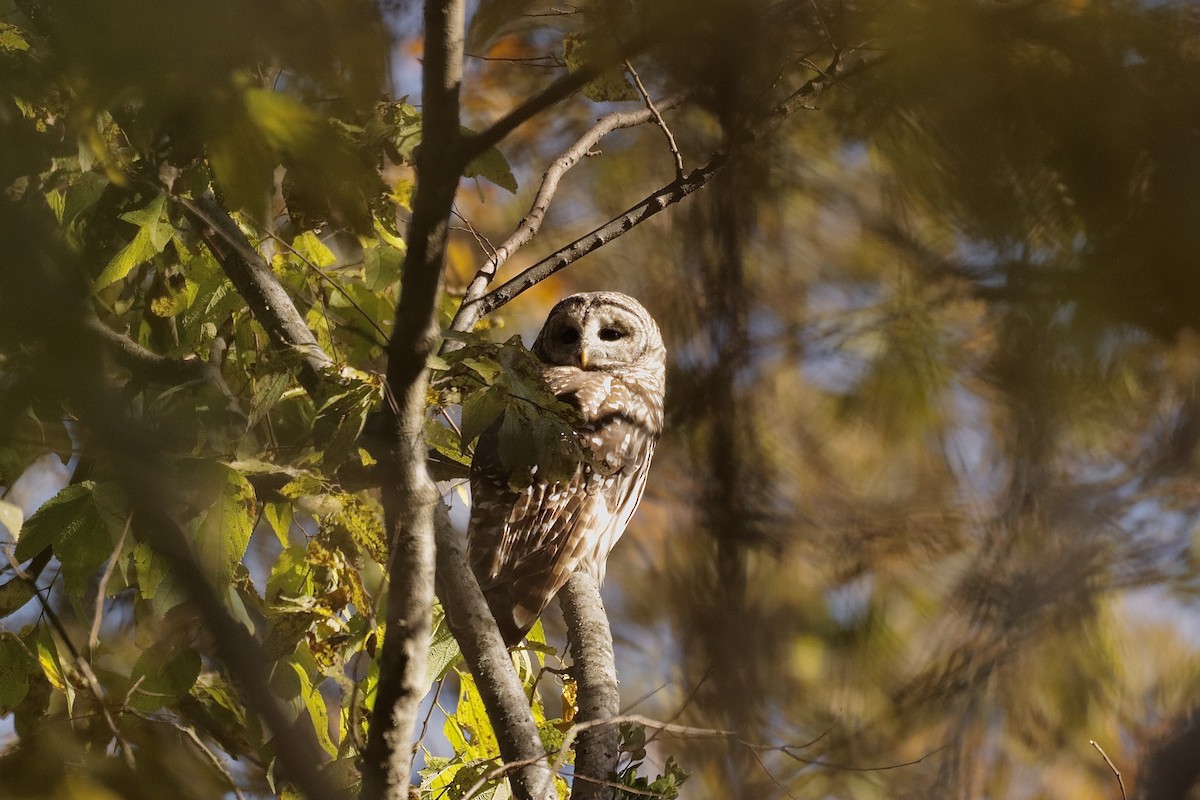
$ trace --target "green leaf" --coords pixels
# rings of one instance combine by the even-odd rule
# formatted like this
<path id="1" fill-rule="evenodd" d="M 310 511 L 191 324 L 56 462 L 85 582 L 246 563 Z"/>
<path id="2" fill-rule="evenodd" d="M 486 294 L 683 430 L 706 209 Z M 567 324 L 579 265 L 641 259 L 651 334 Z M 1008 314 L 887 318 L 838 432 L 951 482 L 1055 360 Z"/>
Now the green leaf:
<path id="1" fill-rule="evenodd" d="M 61 224 L 65 227 L 70 225 L 81 213 L 89 208 L 98 201 L 109 184 L 109 179 L 101 173 L 88 171 L 81 174 L 66 190 L 65 201 L 60 219 Z"/>
<path id="2" fill-rule="evenodd" d="M 462 359 L 459 363 L 475 372 L 483 379 L 486 384 L 491 385 L 502 371 L 502 367 L 497 363 L 491 360 L 468 357 Z"/>
<path id="3" fill-rule="evenodd" d="M 4 630 L 0 635 L 0 714 L 8 714 L 24 699 L 29 689 L 29 678 L 36 675 L 40 672 L 37 660 L 27 646 L 15 635 Z"/>
<path id="4" fill-rule="evenodd" d="M 426 424 L 425 432 L 427 445 L 438 454 L 454 463 L 469 468 L 471 458 L 462 451 L 462 443 L 460 438 L 453 430 L 435 420 L 430 419 Z"/>
<path id="5" fill-rule="evenodd" d="M 146 542 L 139 542 L 133 549 L 132 556 L 135 574 L 140 596 L 146 600 L 153 600 L 166 574 L 164 568 L 150 544 Z"/>
<path id="6" fill-rule="evenodd" d="M 224 481 L 219 499 L 208 511 L 199 529 L 198 553 L 214 580 L 216 587 L 221 591 L 228 587 L 246 551 L 254 525 L 256 510 L 256 501 L 253 489 L 241 473 L 228 467 L 220 467 L 224 473 Z"/>
<path id="7" fill-rule="evenodd" d="M 329 267 L 337 263 L 337 258 L 333 253 L 320 239 L 314 231 L 306 231 L 295 237 L 292 247 L 303 259 L 319 268 Z"/>
<path id="8" fill-rule="evenodd" d="M 303 149 L 312 143 L 322 133 L 320 120 L 312 110 L 289 95 L 279 92 L 255 88 L 246 89 L 244 97 L 245 106 L 249 118 L 261 133 L 266 144 L 279 151 L 294 151 Z"/>
<path id="9" fill-rule="evenodd" d="M 263 515 L 283 547 L 288 548 L 290 540 L 289 536 L 291 524 L 294 517 L 291 503 L 281 502 L 270 502 L 264 504 Z"/>
<path id="10" fill-rule="evenodd" d="M 377 503 L 358 495 L 342 493 L 337 496 L 339 507 L 329 516 L 329 522 L 350 537 L 351 541 L 378 563 L 386 563 L 388 551 L 386 531 L 382 522 L 383 514 Z"/>
<path id="11" fill-rule="evenodd" d="M 460 649 L 446 622 L 444 610 L 439 603 L 435 603 L 434 610 L 433 629 L 429 654 L 428 673 L 435 680 L 439 680 L 444 677 L 458 660 L 461 653 Z"/>
<path id="12" fill-rule="evenodd" d="M 463 170 L 464 177 L 473 178 L 483 177 L 511 193 L 515 193 L 518 189 L 518 184 L 507 160 L 497 147 L 493 146 L 470 161 Z M 474 133 L 464 128 L 463 133 L 468 136 Z"/>
<path id="13" fill-rule="evenodd" d="M 97 278 L 94 285 L 94 291 L 98 291 L 124 278 L 135 268 L 163 251 L 175 231 L 169 221 L 163 221 L 166 197 L 161 193 L 144 208 L 121 215 L 121 219 L 138 225 L 138 231 L 133 240 L 118 252 Z"/>
<path id="14" fill-rule="evenodd" d="M 35 596 L 37 590 L 35 582 L 19 576 L 15 576 L 0 586 L 0 618 L 6 617 L 23 607 Z"/>
<path id="15" fill-rule="evenodd" d="M 502 388 L 494 386 L 482 391 L 473 393 L 463 401 L 461 429 L 462 435 L 462 444 L 464 449 L 482 433 L 494 424 L 504 411 L 506 403 L 506 395 Z"/>
<path id="16" fill-rule="evenodd" d="M 581 91 L 587 98 L 596 102 L 619 102 L 638 100 L 639 96 L 636 89 L 627 79 L 621 68 L 613 68 L 586 84 Z M 570 33 L 563 39 L 563 57 L 569 71 L 574 72 L 593 60 L 595 56 L 594 48 L 581 33 Z"/>
<path id="17" fill-rule="evenodd" d="M 0 499 L 0 523 L 7 531 L 10 537 L 15 540 L 19 537 L 23 521 L 23 512 L 20 507 L 6 501 Z"/>
<path id="18" fill-rule="evenodd" d="M 182 638 L 171 638 L 156 643 L 142 653 L 134 665 L 130 680 L 137 685 L 130 694 L 129 705 L 136 710 L 149 713 L 174 703 L 180 698 L 190 693 L 200 673 L 201 659 L 196 650 L 182 642 Z"/>
<path id="19" fill-rule="evenodd" d="M 0 22 L 0 50 L 11 53 L 28 51 L 30 47 L 23 30 L 9 23 L 4 22 Z"/>
<path id="20" fill-rule="evenodd" d="M 96 485 L 89 481 L 65 488 L 41 507 L 24 523 L 14 556 L 20 561 L 28 560 L 46 547 L 51 547 L 61 563 L 64 582 L 69 595 L 79 599 L 87 587 L 87 578 L 112 555 L 114 540 L 111 534 L 108 516 L 97 502 L 94 493 Z"/>
<path id="21" fill-rule="evenodd" d="M 278 603 L 281 599 L 314 596 L 315 590 L 313 579 L 313 566 L 306 559 L 307 548 L 303 545 L 284 549 L 276 560 L 267 582 L 265 599 L 272 604 Z"/>
<path id="22" fill-rule="evenodd" d="M 310 671 L 298 658 L 311 662 L 311 657 L 302 651 L 277 666 L 272 679 L 272 688 L 280 698 L 288 702 L 298 723 L 302 718 L 306 717 L 323 749 L 331 755 L 336 755 L 337 748 L 330 736 L 328 710 L 319 689 L 319 684 L 315 685 L 310 676 Z"/>
<path id="23" fill-rule="evenodd" d="M 405 249 L 377 240 L 372 240 L 375 244 L 364 249 L 364 265 L 363 279 L 369 289 L 375 292 L 383 291 L 395 285 L 399 280 L 405 256 Z"/>
<path id="24" fill-rule="evenodd" d="M 260 377 L 254 384 L 250 410 L 248 416 L 248 426 L 252 427 L 262 420 L 280 400 L 292 382 L 293 376 L 290 372 L 273 372 Z"/>
<path id="25" fill-rule="evenodd" d="M 198 284 L 177 273 L 162 281 L 156 281 L 149 298 L 149 306 L 152 313 L 158 317 L 167 318 L 176 316 L 187 310 L 198 294 Z"/>
<path id="26" fill-rule="evenodd" d="M 458 703 L 454 714 L 447 717 L 445 732 L 457 754 L 468 760 L 493 758 L 499 754 L 498 744 L 480 695 L 470 673 L 460 672 L 460 690 Z"/>
<path id="27" fill-rule="evenodd" d="M 329 396 L 320 406 L 313 427 L 314 444 L 324 452 L 324 461 L 327 466 L 333 466 L 344 460 L 357 441 L 371 410 L 382 397 L 382 385 L 377 379 L 365 373 L 356 373 L 344 378 L 336 393 Z"/>

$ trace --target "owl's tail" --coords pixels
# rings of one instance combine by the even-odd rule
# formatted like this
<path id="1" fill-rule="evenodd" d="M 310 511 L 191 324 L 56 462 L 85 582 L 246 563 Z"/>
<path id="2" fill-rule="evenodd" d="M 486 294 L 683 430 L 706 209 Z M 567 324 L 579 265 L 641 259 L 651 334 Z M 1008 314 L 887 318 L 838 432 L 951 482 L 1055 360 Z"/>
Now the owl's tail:
<path id="1" fill-rule="evenodd" d="M 509 586 L 501 586 L 488 587 L 484 592 L 489 606 L 504 639 L 506 646 L 511 647 L 520 643 L 536 621 L 542 609 L 532 611 L 519 603 L 515 603 Z"/>

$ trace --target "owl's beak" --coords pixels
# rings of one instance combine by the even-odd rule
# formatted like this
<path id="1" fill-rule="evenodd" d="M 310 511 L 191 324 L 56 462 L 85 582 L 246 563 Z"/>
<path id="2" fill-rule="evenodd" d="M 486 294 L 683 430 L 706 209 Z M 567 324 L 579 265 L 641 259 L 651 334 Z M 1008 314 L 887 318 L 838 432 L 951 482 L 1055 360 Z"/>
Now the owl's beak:
<path id="1" fill-rule="evenodd" d="M 581 368 L 586 369 L 588 365 L 589 358 L 588 353 L 586 347 L 581 347 L 580 351 L 579 360 Z"/>

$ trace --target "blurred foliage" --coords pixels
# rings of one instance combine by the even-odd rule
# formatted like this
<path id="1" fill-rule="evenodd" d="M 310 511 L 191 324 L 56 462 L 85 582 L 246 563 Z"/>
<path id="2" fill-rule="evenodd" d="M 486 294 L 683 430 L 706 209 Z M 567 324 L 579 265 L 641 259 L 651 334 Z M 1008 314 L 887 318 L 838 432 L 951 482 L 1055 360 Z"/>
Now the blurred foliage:
<path id="1" fill-rule="evenodd" d="M 640 31 L 650 37 L 632 62 L 653 97 L 684 91 L 689 101 L 666 116 L 687 170 L 731 149 L 730 165 L 702 193 L 521 296 L 432 366 L 427 432 L 432 472 L 456 498 L 477 436 L 495 432 L 510 463 L 565 470 L 576 458 L 570 412 L 537 382 L 535 365 L 505 326 L 527 334 L 553 299 L 576 287 L 636 293 L 661 321 L 672 357 L 668 429 L 642 509 L 608 571 L 623 693 L 635 712 L 677 721 L 674 729 L 624 725 L 618 775 L 628 797 L 1116 797 L 1113 774 L 1088 741 L 1099 741 L 1133 786 L 1195 781 L 1163 756 L 1187 739 L 1200 688 L 1197 628 L 1200 398 L 1200 15 L 1188 3 L 1032 2 L 595 3 L 555 8 L 523 0 L 485 0 L 472 9 L 462 124 L 478 131 L 554 78 Z M 272 689 L 326 751 L 326 775 L 351 791 L 376 685 L 387 541 L 363 430 L 382 399 L 383 348 L 393 324 L 421 123 L 410 12 L 357 0 L 172 3 L 0 0 L 0 519 L 13 540 L 0 591 L 0 705 L 9 742 L 0 757 L 0 797 L 211 797 L 232 790 L 283 795 L 270 738 L 244 706 L 183 588 L 132 520 L 117 458 L 71 406 L 69 386 L 105 386 L 166 459 L 171 507 L 230 611 L 262 640 L 274 664 Z M 642 107 L 627 74 L 615 70 L 471 163 L 457 203 L 440 324 L 448 326 L 466 281 L 523 216 L 542 172 L 601 113 Z M 504 798 L 494 736 L 438 609 L 431 648 L 432 714 L 420 734 L 419 796 Z M 675 179 L 663 132 L 650 125 L 614 134 L 566 176 L 537 241 L 505 266 L 502 280 Z M 280 281 L 334 365 L 311 395 L 226 276 L 186 203 L 211 192 Z M 540 634 L 514 655 L 547 750 L 556 757 L 574 716 L 573 684 Z M 856 70 L 775 131 L 763 120 L 836 55 Z M 49 458 L 71 463 L 75 476 L 45 503 L 22 500 Z"/>

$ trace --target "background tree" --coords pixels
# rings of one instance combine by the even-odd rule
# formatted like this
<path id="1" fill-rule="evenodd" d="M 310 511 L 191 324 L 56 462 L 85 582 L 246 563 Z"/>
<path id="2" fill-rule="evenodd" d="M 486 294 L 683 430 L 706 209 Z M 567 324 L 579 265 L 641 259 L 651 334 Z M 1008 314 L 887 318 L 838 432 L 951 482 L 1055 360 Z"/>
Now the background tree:
<path id="1" fill-rule="evenodd" d="M 11 796 L 306 795 L 404 796 L 415 740 L 420 797 L 605 793 L 674 796 L 705 797 L 1180 797 L 1194 791 L 1196 659 L 1197 238 L 1200 198 L 1200 22 L 1189 4 L 732 2 L 541 4 L 511 0 L 390 7 L 362 1 L 171 3 L 0 2 L 0 521 L 10 533 L 10 563 L 0 594 L 0 699 L 10 742 L 0 759 L 0 792 Z M 550 301 L 575 288 L 629 290 L 662 322 L 672 357 L 668 427 L 641 512 L 612 558 L 607 589 L 625 714 L 615 775 L 570 763 L 570 745 L 605 730 L 584 720 L 589 685 L 560 672 L 563 632 L 555 618 L 510 660 L 484 614 L 453 528 L 473 439 L 503 415 L 520 415 L 531 431 L 501 448 L 520 464 L 555 457 L 562 424 L 510 334 L 534 330 Z"/>

